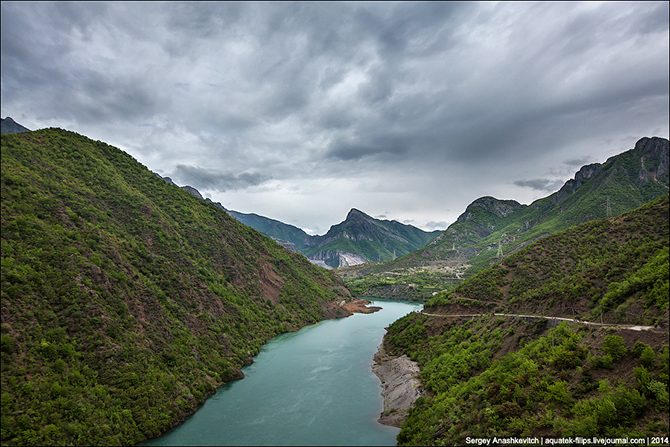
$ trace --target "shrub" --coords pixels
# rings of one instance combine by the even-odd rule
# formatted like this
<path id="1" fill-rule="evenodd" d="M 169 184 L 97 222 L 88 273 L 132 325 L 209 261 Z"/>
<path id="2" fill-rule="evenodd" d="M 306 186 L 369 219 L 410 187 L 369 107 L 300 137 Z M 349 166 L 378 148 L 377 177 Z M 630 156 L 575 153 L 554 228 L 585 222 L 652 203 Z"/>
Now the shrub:
<path id="1" fill-rule="evenodd" d="M 623 337 L 615 335 L 610 335 L 605 337 L 603 344 L 603 351 L 611 356 L 614 361 L 616 361 L 620 359 L 627 353 L 627 349 L 624 342 Z"/>
<path id="2" fill-rule="evenodd" d="M 640 354 L 640 360 L 643 365 L 647 367 L 653 367 L 656 357 L 656 355 L 653 349 L 649 346 L 645 346 L 642 350 Z"/>

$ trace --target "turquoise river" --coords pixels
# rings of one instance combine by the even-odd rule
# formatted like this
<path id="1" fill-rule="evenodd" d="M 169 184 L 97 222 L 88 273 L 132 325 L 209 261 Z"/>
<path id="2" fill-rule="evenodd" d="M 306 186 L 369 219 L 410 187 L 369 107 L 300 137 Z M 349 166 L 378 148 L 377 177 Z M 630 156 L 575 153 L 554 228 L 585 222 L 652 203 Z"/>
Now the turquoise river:
<path id="1" fill-rule="evenodd" d="M 243 369 L 245 378 L 223 386 L 193 415 L 183 423 L 163 436 L 143 443 L 152 446 L 186 445 L 393 445 L 399 429 L 382 425 L 377 422 L 382 406 L 380 380 L 372 373 L 371 362 L 388 325 L 404 315 L 422 309 L 420 304 L 406 302 L 376 301 L 371 304 L 381 306 L 383 310 L 370 314 L 357 314 L 340 320 L 329 320 L 274 338 L 261 349 L 253 364 Z"/>

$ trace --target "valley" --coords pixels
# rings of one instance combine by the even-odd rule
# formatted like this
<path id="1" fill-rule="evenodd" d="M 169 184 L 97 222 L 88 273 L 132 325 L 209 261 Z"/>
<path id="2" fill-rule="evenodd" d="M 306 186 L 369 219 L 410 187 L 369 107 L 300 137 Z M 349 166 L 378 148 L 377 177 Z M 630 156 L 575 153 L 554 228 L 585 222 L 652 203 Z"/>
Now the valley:
<path id="1" fill-rule="evenodd" d="M 142 445 L 271 445 L 280 444 L 303 445 L 394 445 L 398 428 L 386 426 L 377 422 L 381 409 L 379 383 L 369 365 L 384 333 L 384 327 L 406 314 L 421 309 L 420 304 L 395 301 L 372 301 L 372 305 L 382 309 L 369 315 L 358 314 L 345 319 L 325 321 L 273 339 L 262 348 L 252 364 L 244 368 L 245 379 L 234 382 L 221 388 L 187 421 L 162 437 L 147 442 Z"/>
<path id="2" fill-rule="evenodd" d="M 437 2 L 419 1 L 331 2 L 189 1 L 0 2 L 0 446 L 257 446 L 670 445 L 670 24 L 670 2 Z"/>
<path id="3" fill-rule="evenodd" d="M 190 186 L 186 185 L 181 187 L 195 197 L 214 205 L 244 224 L 270 237 L 289 250 L 303 254 L 313 263 L 328 269 L 361 265 L 371 262 L 379 262 L 393 260 L 400 256 L 410 253 L 424 246 L 439 235 L 439 231 L 427 232 L 413 226 L 394 221 L 376 219 L 356 209 L 351 209 L 343 222 L 332 226 L 325 235 L 308 235 L 304 230 L 277 220 L 255 214 L 246 214 L 224 208 L 220 203 L 215 203 L 203 197 L 198 190 Z M 166 177 L 164 180 L 173 185 L 172 179 Z"/>
<path id="4" fill-rule="evenodd" d="M 474 201 L 454 224 L 437 236 L 394 221 L 380 221 L 354 209 L 324 236 L 309 236 L 301 230 L 259 215 L 237 213 L 203 197 L 197 189 L 158 176 L 116 148 L 65 130 L 46 129 L 2 135 L 2 304 L 3 437 L 9 444 L 134 443 L 161 435 L 182 421 L 187 422 L 146 445 L 252 443 L 252 426 L 297 396 L 295 421 L 300 423 L 316 404 L 295 394 L 296 385 L 273 385 L 269 379 L 257 379 L 289 366 L 266 366 L 264 352 L 284 337 L 295 352 L 271 357 L 283 360 L 299 354 L 307 366 L 324 360 L 321 350 L 340 349 L 328 368 L 344 380 L 365 381 L 367 417 L 352 413 L 348 426 L 373 417 L 353 432 L 333 431 L 327 442 L 393 444 L 397 432 L 375 422 L 400 427 L 399 443 L 462 442 L 465 426 L 511 436 L 540 432 L 557 436 L 585 432 L 613 436 L 627 429 L 651 436 L 667 430 L 668 272 L 667 139 L 641 139 L 633 150 L 611 158 L 602 166 L 583 168 L 556 193 L 528 205 L 486 197 Z M 319 445 L 315 433 L 324 433 L 339 415 L 325 416 L 302 431 L 277 429 L 265 440 L 287 439 Z M 313 354 L 291 344 L 321 327 L 273 338 L 325 319 L 352 316 L 340 322 L 320 323 L 339 332 L 313 342 Z M 199 424 L 211 425 L 218 403 L 229 405 L 242 400 L 252 405 L 246 410 L 223 409 L 231 424 L 205 434 Z M 277 393 L 265 416 L 258 416 L 255 380 L 266 382 Z M 387 301 L 370 304 L 353 296 L 401 297 L 425 302 L 425 306 Z M 584 215 L 585 204 L 596 203 L 617 196 L 617 208 Z M 609 401 L 616 408 L 607 420 L 588 415 Z M 474 395 L 490 409 L 471 421 L 477 411 L 463 396 Z M 312 263 L 332 261 L 338 269 L 329 271 Z M 382 379 L 382 393 L 375 389 L 372 370 Z M 221 385 L 243 377 L 246 370 L 251 377 L 216 391 Z M 365 340 L 350 338 L 350 330 L 367 334 Z M 93 433 L 84 427 L 111 420 Z M 525 377 L 511 388 L 505 377 Z M 304 395 L 323 396 L 317 389 L 307 388 Z M 317 376 L 297 377 L 293 379 L 312 383 Z M 624 400 L 632 403 L 626 411 L 617 405 Z M 355 376 L 347 366 L 359 361 Z M 257 227 L 271 239 L 238 221 Z M 316 347 L 334 341 L 338 347 Z M 140 377 L 155 384 L 147 389 Z"/>

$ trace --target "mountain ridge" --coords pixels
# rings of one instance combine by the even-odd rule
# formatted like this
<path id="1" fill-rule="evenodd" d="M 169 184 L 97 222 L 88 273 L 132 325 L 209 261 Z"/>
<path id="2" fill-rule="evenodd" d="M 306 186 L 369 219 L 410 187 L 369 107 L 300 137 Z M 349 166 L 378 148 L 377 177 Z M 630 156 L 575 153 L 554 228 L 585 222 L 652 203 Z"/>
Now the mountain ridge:
<path id="1" fill-rule="evenodd" d="M 346 219 L 338 224 L 331 226 L 326 234 L 313 237 L 315 244 L 308 248 L 305 252 L 309 259 L 321 259 L 327 264 L 335 267 L 360 264 L 370 261 L 381 261 L 397 257 L 415 250 L 423 246 L 439 234 L 439 231 L 427 232 L 416 227 L 393 220 L 384 220 L 376 219 L 353 207 L 348 213 Z M 358 260 L 354 257 L 353 262 L 342 262 L 342 256 L 359 256 Z"/>
<path id="2" fill-rule="evenodd" d="M 220 204 L 204 198 L 197 189 L 189 185 L 178 186 L 168 177 L 161 177 L 167 182 L 185 190 L 195 197 L 223 209 L 234 218 L 272 238 L 286 248 L 303 254 L 311 261 L 325 268 L 334 268 L 389 260 L 421 248 L 441 233 L 439 230 L 428 232 L 413 226 L 393 220 L 382 220 L 374 218 L 356 208 L 351 208 L 342 222 L 331 226 L 324 235 L 310 235 L 298 227 L 264 216 L 253 213 L 243 213 L 225 208 Z"/>
<path id="3" fill-rule="evenodd" d="M 31 130 L 13 120 L 11 117 L 7 116 L 6 118 L 0 118 L 0 134 L 10 134 L 28 132 Z"/>
<path id="4" fill-rule="evenodd" d="M 520 249 L 533 241 L 575 224 L 598 218 L 620 215 L 654 198 L 668 193 L 668 140 L 660 137 L 643 137 L 638 140 L 633 148 L 608 158 L 604 163 L 593 163 L 581 167 L 558 191 L 525 205 L 486 196 L 473 201 L 459 217 L 441 235 L 421 249 L 390 262 L 363 267 L 357 271 L 350 273 L 349 284 L 357 288 L 357 293 L 381 293 L 414 293 L 405 286 L 410 282 L 415 283 L 417 273 L 432 276 L 431 283 L 441 283 L 445 288 L 495 262 L 505 255 Z M 438 292 L 440 288 L 426 288 L 422 295 Z"/>
<path id="5" fill-rule="evenodd" d="M 668 156 L 668 140 L 656 137 L 649 138 L 645 137 L 640 139 L 632 149 L 611 157 L 604 164 L 596 163 L 583 166 L 575 174 L 573 179 L 569 179 L 559 190 L 526 206 L 518 207 L 511 212 L 500 216 L 501 220 L 515 217 L 523 222 L 519 229 L 519 222 L 510 222 L 517 225 L 507 227 L 508 232 L 523 233 L 544 222 L 545 214 L 551 214 L 552 208 L 559 213 L 566 213 L 570 200 L 577 200 L 573 195 L 582 191 L 584 186 L 598 180 L 600 175 L 609 174 L 615 175 L 620 174 L 630 175 L 630 172 L 624 172 L 623 165 L 627 157 L 633 156 L 643 158 L 648 155 L 657 163 L 650 166 L 650 170 L 646 170 L 644 161 L 640 162 L 639 170 L 635 168 L 630 169 L 638 178 L 642 185 L 652 183 L 662 185 L 662 188 L 648 194 L 646 198 L 650 199 L 662 192 L 667 192 L 668 176 L 667 164 Z M 599 217 L 604 217 L 607 213 L 607 199 L 602 201 L 600 210 L 595 205 L 589 208 L 586 215 L 582 214 L 569 216 L 569 224 L 577 223 Z M 637 200 L 629 200 L 628 203 L 615 205 L 622 211 L 609 209 L 611 214 L 618 214 L 646 202 L 644 197 Z M 513 241 L 504 241 L 505 235 L 501 234 L 503 248 Z M 441 238 L 445 238 L 450 234 L 449 227 Z M 457 221 L 461 222 L 461 215 Z M 487 237 L 495 231 L 485 235 Z M 556 217 L 550 215 L 549 219 Z M 615 204 L 610 203 L 610 208 Z M 613 196 L 610 202 L 614 202 Z"/>
<path id="6" fill-rule="evenodd" d="M 241 222 L 271 237 L 284 246 L 294 251 L 300 252 L 309 245 L 311 236 L 300 228 L 271 218 L 253 213 L 243 213 L 232 210 L 228 210 L 229 214 Z"/>

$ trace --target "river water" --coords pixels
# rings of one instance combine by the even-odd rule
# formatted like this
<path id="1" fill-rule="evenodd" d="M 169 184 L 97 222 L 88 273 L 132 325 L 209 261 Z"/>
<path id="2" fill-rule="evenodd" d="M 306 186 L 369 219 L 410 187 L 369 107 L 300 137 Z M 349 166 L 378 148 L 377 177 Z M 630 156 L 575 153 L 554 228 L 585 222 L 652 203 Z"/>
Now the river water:
<path id="1" fill-rule="evenodd" d="M 410 312 L 421 310 L 420 304 L 406 302 L 376 301 L 371 304 L 381 306 L 382 310 L 372 314 L 356 314 L 344 319 L 324 321 L 295 332 L 278 336 L 264 346 L 251 365 L 243 369 L 246 378 L 223 386 L 189 419 L 162 437 L 143 443 L 152 446 L 185 445 L 393 445 L 399 429 L 382 425 L 377 422 L 382 406 L 380 382 L 371 370 L 372 359 L 389 324 Z"/>

